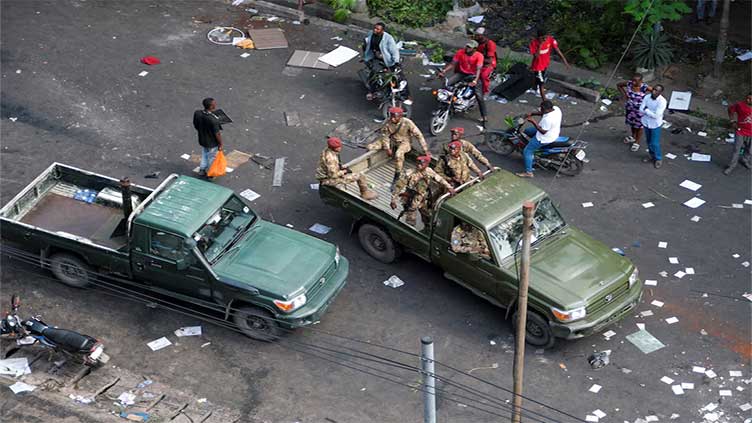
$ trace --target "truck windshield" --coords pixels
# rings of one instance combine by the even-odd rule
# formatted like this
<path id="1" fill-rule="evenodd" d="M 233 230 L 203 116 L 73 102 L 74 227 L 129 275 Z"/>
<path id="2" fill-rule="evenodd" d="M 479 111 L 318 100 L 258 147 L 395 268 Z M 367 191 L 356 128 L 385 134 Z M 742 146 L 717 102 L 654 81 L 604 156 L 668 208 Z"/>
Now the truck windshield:
<path id="1" fill-rule="evenodd" d="M 193 238 L 196 242 L 199 249 L 210 263 L 214 262 L 221 254 L 224 251 L 233 244 L 243 235 L 253 222 L 256 216 L 241 200 L 236 197 L 232 197 L 194 234 Z"/>
<path id="2" fill-rule="evenodd" d="M 496 251 L 496 253 L 501 260 L 515 253 L 518 248 L 521 248 L 522 228 L 523 217 L 521 213 L 504 221 L 490 230 L 489 235 L 492 244 Z M 540 241 L 562 228 L 566 224 L 556 208 L 548 196 L 538 202 L 535 213 L 533 223 L 534 228 L 532 238 L 533 243 Z"/>

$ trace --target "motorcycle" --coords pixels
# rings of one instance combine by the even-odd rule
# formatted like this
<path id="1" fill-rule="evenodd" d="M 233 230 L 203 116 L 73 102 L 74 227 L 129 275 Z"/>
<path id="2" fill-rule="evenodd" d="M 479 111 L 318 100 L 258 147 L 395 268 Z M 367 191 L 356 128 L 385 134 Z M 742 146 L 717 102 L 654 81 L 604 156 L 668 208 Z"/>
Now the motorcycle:
<path id="1" fill-rule="evenodd" d="M 587 142 L 579 140 L 572 140 L 568 137 L 560 136 L 555 142 L 543 145 L 534 154 L 534 166 L 556 171 L 567 176 L 577 176 L 585 166 Z M 522 129 L 526 121 L 522 116 L 514 118 L 509 118 L 505 120 L 509 128 L 505 130 L 486 130 L 485 135 L 485 141 L 491 150 L 500 155 L 507 156 L 516 151 L 521 153 L 530 141 L 529 137 Z"/>
<path id="2" fill-rule="evenodd" d="M 372 94 L 370 100 L 378 102 L 380 110 L 384 119 L 388 119 L 389 115 L 388 108 L 395 107 L 401 107 L 404 111 L 404 116 L 410 118 L 412 114 L 412 106 L 413 102 L 411 98 L 407 80 L 404 76 L 400 62 L 391 69 L 384 66 L 377 70 L 378 66 L 374 66 L 373 70 L 366 67 L 362 69 L 358 72 L 358 76 L 365 86 Z"/>
<path id="3" fill-rule="evenodd" d="M 444 87 L 437 90 L 433 90 L 432 93 L 437 99 L 439 106 L 432 114 L 430 129 L 431 134 L 435 136 L 445 130 L 452 114 L 460 113 L 464 113 L 471 110 L 477 106 L 477 100 L 474 94 L 474 88 L 469 86 L 467 81 L 460 81 L 450 87 L 448 81 L 448 77 L 444 77 Z M 494 70 L 489 77 L 490 82 L 490 91 L 504 81 Z"/>
<path id="4" fill-rule="evenodd" d="M 7 338 L 11 338 L 15 340 L 17 347 L 10 350 L 5 354 L 6 358 L 17 352 L 22 347 L 37 345 L 72 356 L 80 358 L 85 365 L 92 366 L 109 362 L 109 356 L 105 353 L 103 344 L 94 338 L 74 331 L 50 326 L 41 320 L 41 316 L 35 316 L 25 320 L 21 320 L 18 315 L 18 309 L 20 305 L 20 298 L 14 294 L 11 299 L 11 309 L 0 322 L 0 335 Z"/>

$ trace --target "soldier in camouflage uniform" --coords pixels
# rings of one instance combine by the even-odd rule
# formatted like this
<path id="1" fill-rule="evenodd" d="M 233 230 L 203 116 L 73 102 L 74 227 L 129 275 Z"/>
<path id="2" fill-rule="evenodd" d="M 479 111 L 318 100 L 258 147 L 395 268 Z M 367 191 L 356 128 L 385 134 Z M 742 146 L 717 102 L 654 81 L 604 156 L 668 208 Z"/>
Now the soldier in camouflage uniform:
<path id="1" fill-rule="evenodd" d="M 417 139 L 420 144 L 424 154 L 430 156 L 430 152 L 422 133 L 412 120 L 403 117 L 403 110 L 399 107 L 391 107 L 389 111 L 390 116 L 381 129 L 379 138 L 366 146 L 369 151 L 378 150 L 386 150 L 387 156 L 395 158 L 395 172 L 392 184 L 392 188 L 401 174 L 404 166 L 404 158 L 405 154 L 411 151 L 411 142 L 412 138 Z"/>
<path id="2" fill-rule="evenodd" d="M 490 259 L 490 252 L 485 238 L 483 234 L 480 230 L 464 222 L 454 228 L 451 235 L 451 247 L 453 252 L 458 253 L 463 253 L 476 254 L 485 259 Z"/>
<path id="3" fill-rule="evenodd" d="M 334 137 L 330 137 L 327 141 L 327 147 L 321 154 L 316 173 L 316 179 L 323 185 L 334 186 L 357 182 L 360 190 L 361 197 L 365 200 L 374 200 L 378 195 L 373 191 L 368 189 L 365 176 L 361 174 L 353 174 L 349 169 L 341 167 L 339 156 L 342 146 L 341 139 Z"/>
<path id="4" fill-rule="evenodd" d="M 462 151 L 470 156 L 474 158 L 480 163 L 493 172 L 494 169 L 488 160 L 472 143 L 462 138 L 464 135 L 464 128 L 460 127 L 455 127 L 450 130 L 451 134 L 451 141 L 460 141 L 462 145 Z M 444 151 L 448 153 L 448 144 L 444 144 Z"/>
<path id="5" fill-rule="evenodd" d="M 462 151 L 462 145 L 460 141 L 453 141 L 448 144 L 449 153 L 442 155 L 438 162 L 435 171 L 445 178 L 456 187 L 463 184 L 471 179 L 471 170 L 476 173 L 481 180 L 485 178 L 480 170 L 473 162 L 468 155 Z"/>
<path id="6" fill-rule="evenodd" d="M 421 156 L 417 158 L 416 170 L 411 172 L 399 179 L 393 192 L 390 208 L 397 209 L 397 199 L 400 198 L 402 203 L 406 222 L 412 226 L 416 226 L 416 211 L 420 212 L 424 226 L 428 227 L 430 220 L 430 211 L 428 205 L 428 201 L 430 197 L 430 184 L 432 180 L 438 183 L 447 189 L 452 194 L 456 193 L 454 189 L 445 179 L 429 168 L 430 160 L 430 156 Z"/>

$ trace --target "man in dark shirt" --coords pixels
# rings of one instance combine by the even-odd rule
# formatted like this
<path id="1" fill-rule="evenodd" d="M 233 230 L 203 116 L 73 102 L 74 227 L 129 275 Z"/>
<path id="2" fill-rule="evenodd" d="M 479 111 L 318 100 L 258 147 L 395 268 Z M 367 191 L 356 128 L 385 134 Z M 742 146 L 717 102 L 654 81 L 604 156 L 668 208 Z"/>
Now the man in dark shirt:
<path id="1" fill-rule="evenodd" d="M 222 134 L 221 136 L 222 127 L 217 116 L 212 112 L 217 109 L 216 101 L 212 98 L 205 98 L 202 102 L 204 109 L 195 111 L 193 119 L 193 125 L 198 134 L 198 142 L 202 148 L 202 152 L 199 170 L 200 176 L 206 176 L 207 169 L 211 165 L 218 150 L 222 150 Z"/>

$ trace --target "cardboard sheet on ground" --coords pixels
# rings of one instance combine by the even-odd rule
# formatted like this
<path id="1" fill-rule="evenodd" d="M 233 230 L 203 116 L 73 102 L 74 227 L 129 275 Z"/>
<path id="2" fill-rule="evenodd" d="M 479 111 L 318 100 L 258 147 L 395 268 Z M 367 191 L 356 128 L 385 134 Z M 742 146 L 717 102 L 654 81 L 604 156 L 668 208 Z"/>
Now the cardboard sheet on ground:
<path id="1" fill-rule="evenodd" d="M 689 110 L 690 100 L 691 102 L 692 93 L 688 91 L 685 92 L 681 91 L 672 91 L 669 103 L 668 108 L 674 110 Z"/>
<path id="2" fill-rule="evenodd" d="M 651 334 L 645 330 L 641 330 L 627 336 L 626 339 L 633 344 L 644 353 L 649 354 L 666 346 Z"/>
<path id="3" fill-rule="evenodd" d="M 320 61 L 319 58 L 325 55 L 325 53 L 302 50 L 295 50 L 293 54 L 287 62 L 287 66 L 320 69 L 326 70 L 331 68 L 329 64 Z"/>
<path id="4" fill-rule="evenodd" d="M 339 46 L 334 50 L 320 57 L 319 61 L 335 67 L 339 66 L 358 56 L 359 53 L 357 51 L 344 46 Z"/>
<path id="5" fill-rule="evenodd" d="M 249 29 L 248 32 L 255 45 L 257 50 L 273 49 L 288 48 L 288 42 L 283 31 L 279 28 L 272 28 L 268 29 Z"/>
<path id="6" fill-rule="evenodd" d="M 686 206 L 692 208 L 697 208 L 701 206 L 705 203 L 705 200 L 703 200 L 697 197 L 693 197 L 693 198 L 683 203 Z"/>
<path id="7" fill-rule="evenodd" d="M 14 377 L 31 373 L 27 358 L 23 357 L 24 358 L 12 358 L 0 360 L 0 374 L 13 376 Z"/>

